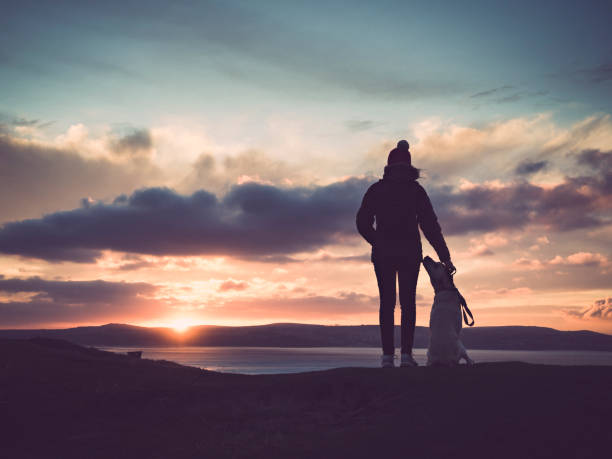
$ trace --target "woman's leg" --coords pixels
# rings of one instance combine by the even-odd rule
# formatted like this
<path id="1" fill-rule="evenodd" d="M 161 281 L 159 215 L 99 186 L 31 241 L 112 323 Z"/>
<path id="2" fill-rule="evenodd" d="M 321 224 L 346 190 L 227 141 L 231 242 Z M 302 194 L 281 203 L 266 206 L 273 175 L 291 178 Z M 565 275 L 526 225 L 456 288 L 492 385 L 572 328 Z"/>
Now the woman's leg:
<path id="1" fill-rule="evenodd" d="M 388 263 L 378 262 L 374 265 L 379 291 L 380 299 L 380 305 L 379 316 L 383 354 L 388 355 L 394 354 L 394 311 L 396 300 L 396 269 Z"/>
<path id="2" fill-rule="evenodd" d="M 399 291 L 401 310 L 401 354 L 411 354 L 414 340 L 414 336 L 416 317 L 416 288 L 420 267 L 420 261 L 413 266 L 399 270 L 398 275 Z"/>

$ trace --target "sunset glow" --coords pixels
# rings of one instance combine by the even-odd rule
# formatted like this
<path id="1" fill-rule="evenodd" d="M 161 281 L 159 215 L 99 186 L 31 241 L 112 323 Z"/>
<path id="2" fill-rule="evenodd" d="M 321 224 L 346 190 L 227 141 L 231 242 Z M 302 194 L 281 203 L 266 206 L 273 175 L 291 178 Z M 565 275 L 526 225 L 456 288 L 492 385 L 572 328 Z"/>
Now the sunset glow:
<path id="1" fill-rule="evenodd" d="M 171 328 L 172 328 L 179 333 L 182 333 L 189 329 L 193 324 L 186 320 L 184 320 L 179 319 L 171 323 Z"/>

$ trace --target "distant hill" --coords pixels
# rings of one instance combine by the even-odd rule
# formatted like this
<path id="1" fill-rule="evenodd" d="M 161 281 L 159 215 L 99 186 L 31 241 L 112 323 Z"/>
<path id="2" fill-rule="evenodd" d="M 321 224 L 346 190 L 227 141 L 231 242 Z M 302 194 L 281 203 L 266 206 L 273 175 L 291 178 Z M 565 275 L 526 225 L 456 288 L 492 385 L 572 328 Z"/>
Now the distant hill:
<path id="1" fill-rule="evenodd" d="M 121 324 L 112 324 L 64 329 L 16 330 L 0 330 L 0 338 L 24 339 L 42 337 L 64 339 L 81 345 L 106 346 L 243 346 L 266 347 L 378 347 L 380 343 L 379 327 L 375 325 L 347 326 L 332 326 L 286 323 L 264 325 L 234 327 L 222 326 L 194 326 L 182 333 L 169 328 L 152 328 Z M 612 351 L 612 336 L 590 331 L 561 331 L 545 327 L 502 326 L 492 327 L 463 328 L 462 340 L 468 349 L 533 350 L 601 350 Z M 415 348 L 427 348 L 429 330 L 425 327 L 417 327 L 415 334 Z M 396 342 L 399 343 L 399 327 L 396 327 Z"/>

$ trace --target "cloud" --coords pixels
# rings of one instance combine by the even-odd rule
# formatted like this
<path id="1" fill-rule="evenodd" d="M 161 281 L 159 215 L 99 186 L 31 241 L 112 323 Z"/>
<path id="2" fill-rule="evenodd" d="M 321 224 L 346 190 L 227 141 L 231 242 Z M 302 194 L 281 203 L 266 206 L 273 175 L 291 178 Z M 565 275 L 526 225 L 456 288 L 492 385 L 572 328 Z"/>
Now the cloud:
<path id="1" fill-rule="evenodd" d="M 511 94 L 507 94 L 508 91 L 516 87 L 509 85 L 505 85 L 500 87 L 495 88 L 476 93 L 470 96 L 471 99 L 478 99 L 481 103 L 483 99 L 489 102 L 493 102 L 499 104 L 515 102 L 526 98 L 530 98 L 542 96 L 548 94 L 549 91 L 545 90 L 530 91 L 526 90 L 522 90 L 516 91 Z"/>
<path id="2" fill-rule="evenodd" d="M 492 290 L 493 289 L 479 289 L 472 291 L 472 295 L 477 296 L 483 296 L 487 297 L 496 295 L 499 296 L 510 296 L 514 297 L 522 295 L 529 295 L 533 294 L 533 289 L 526 287 L 519 287 L 517 288 L 500 288 Z"/>
<path id="3" fill-rule="evenodd" d="M 310 295 L 298 297 L 281 297 L 235 298 L 218 305 L 207 306 L 204 310 L 207 318 L 221 317 L 227 319 L 239 318 L 243 320 L 254 319 L 260 321 L 285 319 L 298 320 L 315 320 L 320 321 L 322 317 L 338 319 L 352 317 L 357 314 L 372 314 L 372 320 L 377 314 L 379 301 L 378 296 L 371 296 L 355 292 L 338 292 L 335 296 L 323 295 Z"/>
<path id="4" fill-rule="evenodd" d="M 514 170 L 519 162 L 527 158 L 531 159 L 545 151 L 547 143 L 557 135 L 557 128 L 547 114 L 529 118 L 523 117 L 489 123 L 483 126 L 448 125 L 438 120 L 423 121 L 414 127 L 415 142 L 411 142 L 413 153 L 412 159 L 415 167 L 423 168 L 426 175 L 433 176 L 438 181 L 447 181 L 454 177 L 490 178 L 492 169 L 499 171 Z M 375 158 L 379 164 L 383 158 Z"/>
<path id="5" fill-rule="evenodd" d="M 0 218 L 5 221 L 12 219 L 36 216 L 44 212 L 53 212 L 61 208 L 69 208 L 77 204 L 80 198 L 91 196 L 97 198 L 108 197 L 149 184 L 158 179 L 160 173 L 155 167 L 147 163 L 127 163 L 117 164 L 105 158 L 85 158 L 71 148 L 55 148 L 0 135 Z"/>
<path id="6" fill-rule="evenodd" d="M 575 266 L 601 266 L 603 267 L 608 266 L 609 262 L 606 256 L 599 253 L 579 252 L 565 257 L 557 256 L 548 262 L 552 265 Z"/>
<path id="7" fill-rule="evenodd" d="M 117 139 L 113 139 L 110 143 L 110 147 L 112 151 L 120 155 L 131 154 L 149 154 L 153 146 L 153 141 L 149 130 L 145 129 L 137 129 L 132 132 L 124 136 Z"/>
<path id="8" fill-rule="evenodd" d="M 371 255 L 369 252 L 358 255 L 351 255 L 345 256 L 333 255 L 322 250 L 315 254 L 297 257 L 295 256 L 261 256 L 248 258 L 249 261 L 254 261 L 279 264 L 313 262 L 341 262 L 358 263 L 371 262 Z"/>
<path id="9" fill-rule="evenodd" d="M 524 257 L 518 259 L 514 261 L 513 266 L 518 269 L 537 270 L 541 270 L 553 267 L 607 267 L 611 264 L 606 256 L 600 253 L 584 252 L 578 252 L 565 257 L 558 255 L 547 261 L 546 260 L 542 261 L 537 259 L 531 259 Z"/>
<path id="10" fill-rule="evenodd" d="M 516 167 L 515 172 L 518 175 L 530 175 L 543 170 L 547 168 L 549 164 L 548 161 L 542 160 L 544 161 L 533 161 L 525 160 Z"/>
<path id="11" fill-rule="evenodd" d="M 226 157 L 221 160 L 216 159 L 214 155 L 206 153 L 199 156 L 193 164 L 189 173 L 179 185 L 179 189 L 186 191 L 194 191 L 205 187 L 208 191 L 227 192 L 231 186 L 238 183 L 255 182 L 272 185 L 288 185 L 305 182 L 303 175 L 297 167 L 292 167 L 283 161 L 270 158 L 268 155 L 258 150 L 249 149 L 235 155 Z"/>
<path id="12" fill-rule="evenodd" d="M 572 81 L 572 83 L 577 83 L 588 86 L 595 86 L 604 84 L 612 79 L 612 54 L 608 53 L 599 64 L 587 67 L 583 66 L 579 67 L 569 68 L 549 74 L 550 77 L 565 79 Z"/>
<path id="13" fill-rule="evenodd" d="M 122 257 L 121 263 L 116 267 L 117 270 L 124 271 L 133 271 L 145 268 L 155 268 L 160 266 L 152 261 L 143 259 L 143 258 L 137 255 L 131 254 L 127 254 Z"/>
<path id="14" fill-rule="evenodd" d="M 595 170 L 599 169 L 603 169 L 608 171 L 612 170 L 612 151 L 604 152 L 600 150 L 596 149 L 587 149 L 578 154 L 576 158 L 579 165 L 585 165 L 590 167 Z"/>
<path id="15" fill-rule="evenodd" d="M 546 268 L 546 262 L 543 262 L 537 259 L 530 259 L 526 257 L 521 257 L 513 262 L 513 267 L 518 270 L 522 270 L 535 271 L 542 270 Z"/>
<path id="16" fill-rule="evenodd" d="M 470 247 L 469 251 L 469 255 L 474 256 L 489 256 L 494 255 L 494 252 L 487 246 L 483 244 L 481 244 Z"/>
<path id="17" fill-rule="evenodd" d="M 526 98 L 530 98 L 542 96 L 548 94 L 548 91 L 544 90 L 540 90 L 536 91 L 520 91 L 510 95 L 497 98 L 495 101 L 497 103 L 509 103 L 518 101 Z"/>
<path id="18" fill-rule="evenodd" d="M 39 128 L 48 126 L 54 123 L 53 121 L 47 121 L 45 122 L 38 119 L 33 119 L 14 115 L 14 116 L 4 112 L 0 112 L 0 124 L 7 126 L 33 128 L 37 127 Z"/>
<path id="19" fill-rule="evenodd" d="M 0 321 L 4 327 L 25 325 L 32 326 L 49 323 L 54 324 L 73 322 L 99 322 L 119 319 L 124 320 L 136 319 L 141 320 L 145 317 L 154 317 L 166 308 L 165 304 L 153 298 L 157 290 L 154 285 L 143 283 L 110 282 L 101 280 L 87 281 L 68 281 L 46 280 L 36 277 L 24 279 L 0 277 Z"/>
<path id="20" fill-rule="evenodd" d="M 608 61 L 592 67 L 579 70 L 574 73 L 586 77 L 589 82 L 597 84 L 603 83 L 612 80 L 612 61 Z"/>
<path id="21" fill-rule="evenodd" d="M 26 137 L 31 136 L 37 136 L 40 132 L 40 130 L 52 125 L 55 121 L 48 121 L 44 122 L 38 119 L 32 119 L 19 116 L 11 116 L 6 113 L 0 112 L 0 135 L 17 135 Z"/>
<path id="22" fill-rule="evenodd" d="M 27 127 L 36 126 L 39 124 L 39 120 L 35 120 L 23 118 L 19 117 L 21 118 L 14 118 L 11 123 L 15 126 L 25 126 Z"/>
<path id="23" fill-rule="evenodd" d="M 612 320 L 612 296 L 595 301 L 592 305 L 580 310 L 567 310 L 564 312 L 570 316 L 582 319 L 589 319 Z"/>
<path id="24" fill-rule="evenodd" d="M 521 181 L 504 184 L 484 184 L 472 185 L 456 191 L 444 187 L 431 190 L 430 195 L 444 230 L 449 234 L 460 234 L 472 231 L 493 231 L 497 229 L 523 228 L 528 225 L 540 225 L 550 230 L 563 231 L 595 227 L 610 223 L 609 212 L 612 202 L 608 199 L 612 186 L 612 170 L 601 170 L 596 175 L 570 178 L 553 187 L 546 187 Z"/>
<path id="25" fill-rule="evenodd" d="M 166 188 L 152 188 L 136 191 L 131 196 L 121 195 L 110 204 L 99 203 L 68 211 L 52 213 L 41 218 L 8 223 L 0 229 L 0 252 L 55 261 L 93 262 L 106 249 L 124 252 L 158 255 L 222 255 L 242 257 L 256 256 L 283 255 L 313 250 L 325 245 L 355 239 L 354 218 L 361 198 L 370 180 L 353 178 L 326 186 L 309 188 L 282 188 L 254 183 L 234 186 L 222 199 L 203 190 L 184 196 Z"/>
<path id="26" fill-rule="evenodd" d="M 225 281 L 219 286 L 218 290 L 223 292 L 233 290 L 237 291 L 241 291 L 246 289 L 250 286 L 247 282 L 243 281 L 235 281 L 231 279 Z"/>
<path id="27" fill-rule="evenodd" d="M 503 86 L 491 89 L 476 93 L 470 96 L 470 98 L 480 98 L 492 95 L 501 92 L 505 91 L 509 89 L 513 89 L 514 87 L 509 85 L 505 85 Z"/>
<path id="28" fill-rule="evenodd" d="M 531 117 L 521 117 L 472 126 L 449 124 L 437 119 L 429 119 L 415 125 L 413 129 L 415 141 L 411 142 L 413 164 L 423 170 L 425 176 L 435 179 L 437 183 L 454 183 L 463 178 L 478 182 L 491 179 L 493 173 L 497 176 L 507 176 L 515 173 L 518 164 L 547 161 L 549 167 L 545 170 L 548 181 L 557 181 L 564 175 L 576 175 L 576 152 L 591 150 L 607 151 L 612 143 L 612 122 L 609 114 L 588 117 L 565 129 L 554 123 L 548 113 Z M 391 145 L 381 144 L 380 148 L 366 157 L 363 166 L 363 170 L 378 170 L 385 159 Z"/>

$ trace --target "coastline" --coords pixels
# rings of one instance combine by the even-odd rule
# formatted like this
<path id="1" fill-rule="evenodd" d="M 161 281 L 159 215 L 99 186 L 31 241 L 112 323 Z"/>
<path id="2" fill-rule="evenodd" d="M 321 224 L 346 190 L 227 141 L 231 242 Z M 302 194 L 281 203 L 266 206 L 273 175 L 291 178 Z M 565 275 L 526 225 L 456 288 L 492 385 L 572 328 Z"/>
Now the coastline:
<path id="1" fill-rule="evenodd" d="M 143 358 L 172 361 L 181 364 L 226 373 L 251 374 L 277 374 L 324 370 L 342 367 L 378 368 L 380 364 L 380 347 L 264 347 L 186 346 L 167 347 L 127 346 L 119 347 L 95 346 L 99 349 L 117 353 L 141 351 Z M 514 361 L 535 364 L 572 366 L 577 365 L 605 365 L 612 366 L 612 351 L 586 351 L 566 350 L 530 351 L 469 349 L 468 354 L 477 363 L 503 362 Z M 419 365 L 427 365 L 427 348 L 414 348 L 413 355 Z"/>

